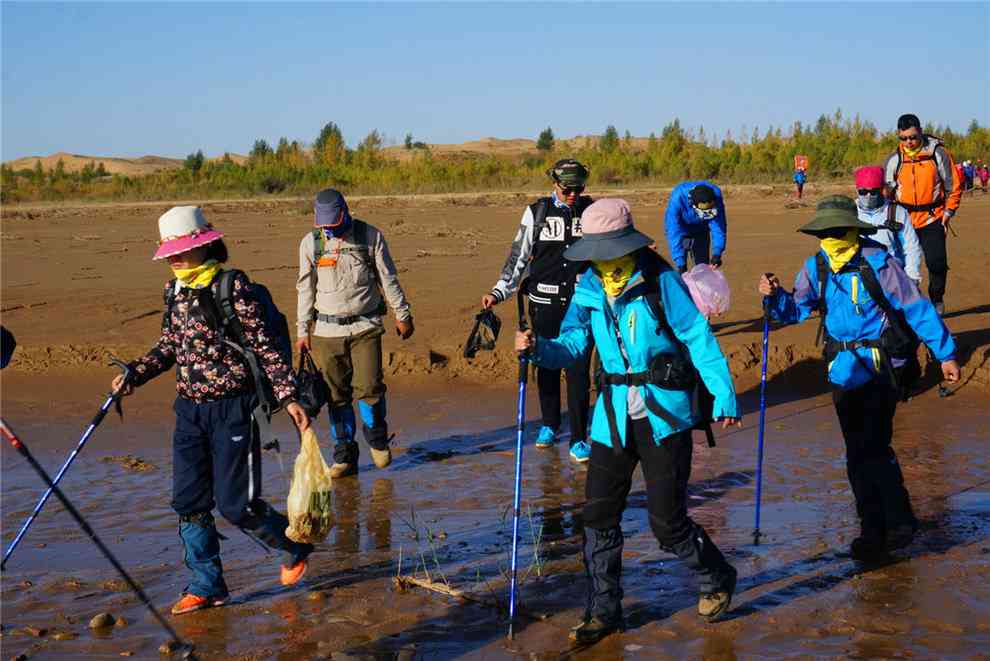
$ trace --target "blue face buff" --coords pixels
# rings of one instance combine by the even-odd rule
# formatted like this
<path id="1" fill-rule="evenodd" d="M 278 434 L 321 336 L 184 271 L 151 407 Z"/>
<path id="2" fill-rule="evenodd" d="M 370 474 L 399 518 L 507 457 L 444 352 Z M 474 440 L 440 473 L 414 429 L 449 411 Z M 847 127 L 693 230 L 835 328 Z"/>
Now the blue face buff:
<path id="1" fill-rule="evenodd" d="M 706 209 L 700 208 L 697 205 L 692 207 L 696 214 L 699 219 L 704 220 L 711 220 L 715 218 L 718 214 L 718 210 L 716 206 L 711 207 Z"/>
<path id="2" fill-rule="evenodd" d="M 869 210 L 879 209 L 884 203 L 884 198 L 881 192 L 871 192 L 864 195 L 862 194 L 858 196 L 859 205 L 862 209 Z"/>

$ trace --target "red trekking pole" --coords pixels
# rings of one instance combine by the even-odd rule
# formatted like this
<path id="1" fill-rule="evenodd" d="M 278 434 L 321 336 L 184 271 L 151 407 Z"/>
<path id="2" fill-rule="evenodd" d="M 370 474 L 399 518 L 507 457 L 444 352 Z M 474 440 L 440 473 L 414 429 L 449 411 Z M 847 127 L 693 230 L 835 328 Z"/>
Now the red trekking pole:
<path id="1" fill-rule="evenodd" d="M 170 636 L 177 649 L 185 659 L 194 659 L 194 647 L 184 641 L 153 605 L 144 591 L 126 571 L 88 524 L 22 442 L 10 428 L 4 420 L 0 419 L 0 433 L 29 463 L 81 528 L 94 543 L 142 602 Z"/>

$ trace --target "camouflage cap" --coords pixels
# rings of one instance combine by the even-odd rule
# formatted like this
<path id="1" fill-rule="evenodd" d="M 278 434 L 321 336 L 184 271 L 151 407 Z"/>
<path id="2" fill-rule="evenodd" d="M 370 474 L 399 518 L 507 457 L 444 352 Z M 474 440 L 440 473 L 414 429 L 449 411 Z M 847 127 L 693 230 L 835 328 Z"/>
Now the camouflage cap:
<path id="1" fill-rule="evenodd" d="M 546 173 L 556 182 L 562 185 L 569 186 L 584 186 L 590 174 L 588 168 L 575 159 L 561 159 L 554 164 Z"/>

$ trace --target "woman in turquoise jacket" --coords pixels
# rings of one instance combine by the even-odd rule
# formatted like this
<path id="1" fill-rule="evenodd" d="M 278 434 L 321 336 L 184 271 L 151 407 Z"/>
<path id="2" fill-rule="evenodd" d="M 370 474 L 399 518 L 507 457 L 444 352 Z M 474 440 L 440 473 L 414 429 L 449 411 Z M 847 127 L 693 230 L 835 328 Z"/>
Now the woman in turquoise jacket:
<path id="1" fill-rule="evenodd" d="M 532 362 L 541 367 L 563 369 L 582 357 L 594 341 L 602 364 L 591 432 L 592 448 L 586 487 L 584 558 L 589 581 L 588 608 L 571 637 L 582 643 L 593 642 L 622 627 L 620 575 L 623 535 L 619 525 L 636 464 L 642 463 L 646 484 L 650 524 L 662 548 L 679 556 L 698 574 L 700 585 L 699 614 L 714 621 L 729 608 L 737 574 L 701 527 L 688 517 L 686 503 L 692 451 L 691 429 L 699 420 L 699 412 L 692 410 L 694 367 L 714 399 L 713 410 L 703 415 L 723 421 L 723 427 L 739 423 L 736 398 L 728 365 L 704 317 L 699 313 L 678 273 L 647 247 L 653 240 L 635 230 L 626 201 L 606 198 L 588 206 L 583 215 L 583 237 L 564 253 L 567 260 L 589 260 L 593 266 L 582 274 L 557 338 L 535 338 L 530 331 L 517 333 L 516 349 L 529 352 Z"/>
<path id="2" fill-rule="evenodd" d="M 832 385 L 833 398 L 846 446 L 847 470 L 861 524 L 861 534 L 852 541 L 851 554 L 859 560 L 872 560 L 910 543 L 918 527 L 892 443 L 894 413 L 900 394 L 897 388 L 903 363 L 896 353 L 908 356 L 917 349 L 910 332 L 922 340 L 941 363 L 945 379 L 953 383 L 959 379 L 954 340 L 930 301 L 922 297 L 897 260 L 878 243 L 859 236 L 876 232 L 877 228 L 858 219 L 855 201 L 843 196 L 830 196 L 819 202 L 814 219 L 798 230 L 819 238 L 821 251 L 807 260 L 797 276 L 793 293 L 783 290 L 775 277 L 762 276 L 758 291 L 767 296 L 770 315 L 784 323 L 799 323 L 816 310 L 823 311 L 828 382 Z M 896 319 L 896 326 L 869 292 L 866 277 L 876 283 Z M 897 343 L 902 344 L 899 352 L 889 351 Z M 910 340 L 903 345 L 897 336 Z"/>

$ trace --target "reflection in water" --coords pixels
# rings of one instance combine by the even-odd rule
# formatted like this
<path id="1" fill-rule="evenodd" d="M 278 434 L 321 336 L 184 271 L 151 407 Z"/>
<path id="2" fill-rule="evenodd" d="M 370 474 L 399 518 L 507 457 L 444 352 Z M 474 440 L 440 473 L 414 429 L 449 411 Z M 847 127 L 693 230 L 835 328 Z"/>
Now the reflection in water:
<path id="1" fill-rule="evenodd" d="M 334 550 L 343 554 L 357 554 L 360 548 L 360 527 L 358 517 L 358 506 L 361 496 L 361 489 L 359 480 L 355 477 L 336 480 L 333 482 L 334 498 L 334 508 L 336 519 L 336 527 L 333 545 Z"/>
<path id="2" fill-rule="evenodd" d="M 393 493 L 394 489 L 392 480 L 387 478 L 379 478 L 372 484 L 372 492 L 367 517 L 367 526 L 373 550 L 387 550 L 391 548 L 391 518 L 393 502 Z"/>

